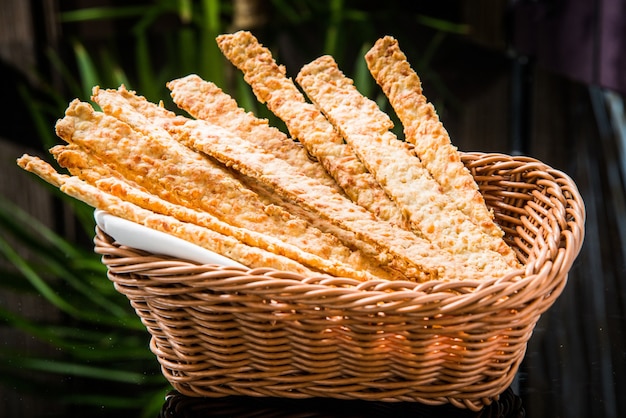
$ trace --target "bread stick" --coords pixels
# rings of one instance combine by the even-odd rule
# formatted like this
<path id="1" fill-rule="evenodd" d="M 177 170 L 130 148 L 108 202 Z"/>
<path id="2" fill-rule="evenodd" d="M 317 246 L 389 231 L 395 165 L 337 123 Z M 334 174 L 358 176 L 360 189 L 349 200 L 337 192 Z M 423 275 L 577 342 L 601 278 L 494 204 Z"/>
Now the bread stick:
<path id="1" fill-rule="evenodd" d="M 306 147 L 310 154 L 316 157 L 352 200 L 375 214 L 378 218 L 406 228 L 406 222 L 399 210 L 383 191 L 343 139 L 315 106 L 308 102 L 292 81 L 285 73 L 285 69 L 276 63 L 270 51 L 259 43 L 251 33 L 246 31 L 240 31 L 233 34 L 221 35 L 217 38 L 218 45 L 226 57 L 243 72 L 244 77 L 261 103 L 266 103 L 271 111 L 284 121 L 291 135 L 296 138 Z"/>
<path id="2" fill-rule="evenodd" d="M 338 239 L 313 228 L 306 222 L 277 207 L 270 212 L 254 192 L 243 186 L 227 168 L 181 144 L 129 106 L 123 113 L 126 121 L 145 128 L 143 133 L 112 116 L 97 112 L 87 103 L 74 101 L 66 111 L 66 116 L 56 124 L 59 136 L 82 147 L 98 157 L 106 164 L 112 165 L 123 177 L 136 183 L 163 199 L 180 205 L 205 211 L 234 226 L 252 229 L 262 229 L 268 234 L 312 253 L 331 258 L 349 256 L 350 250 L 341 244 Z M 107 107 L 101 99 L 103 109 Z"/>
<path id="3" fill-rule="evenodd" d="M 222 127 L 259 146 L 301 170 L 305 174 L 339 191 L 341 190 L 334 180 L 320 164 L 310 158 L 305 148 L 304 148 L 275 127 L 270 126 L 266 119 L 261 119 L 239 107 L 236 101 L 213 83 L 204 80 L 193 74 L 166 83 L 175 104 L 195 118 L 205 120 Z"/>
<path id="4" fill-rule="evenodd" d="M 389 117 L 379 109 L 376 103 L 360 94 L 351 80 L 342 73 L 331 56 L 323 56 L 304 66 L 299 73 L 296 79 L 311 99 L 324 113 L 342 134 L 368 169 L 406 215 L 414 229 L 419 231 L 432 242 L 441 248 L 454 254 L 467 254 L 480 269 L 489 266 L 505 266 L 518 267 L 514 255 L 501 238 L 485 234 L 480 227 L 470 221 L 469 217 L 456 208 L 450 198 L 442 192 L 441 186 L 435 181 L 418 158 L 414 157 L 398 138 L 389 130 L 394 126 Z"/>
<path id="5" fill-rule="evenodd" d="M 505 263 L 480 264 L 480 260 L 472 260 L 472 264 L 468 264 L 467 253 L 458 258 L 451 257 L 449 253 L 440 249 L 410 232 L 378 220 L 363 208 L 318 182 L 296 172 L 290 172 L 288 165 L 271 155 L 262 152 L 235 137 L 229 137 L 228 132 L 221 131 L 203 121 L 189 120 L 183 125 L 176 125 L 168 127 L 173 136 L 188 146 L 209 155 L 249 176 L 257 179 L 291 201 L 341 227 L 355 233 L 358 238 L 374 246 L 382 253 L 404 264 L 406 276 L 419 280 L 442 278 L 474 278 L 492 275 L 499 276 L 503 271 L 507 271 Z"/>
<path id="6" fill-rule="evenodd" d="M 503 232 L 493 220 L 493 215 L 488 209 L 474 179 L 469 171 L 462 163 L 457 148 L 452 145 L 449 135 L 438 116 L 433 105 L 428 102 L 422 91 L 420 78 L 411 67 L 404 53 L 400 50 L 398 42 L 393 37 L 385 36 L 377 41 L 373 47 L 366 53 L 365 57 L 369 70 L 386 95 L 404 127 L 405 139 L 414 145 L 414 150 L 421 160 L 423 164 L 442 187 L 444 192 L 452 199 L 456 207 L 468 216 L 487 233 L 496 237 L 503 237 Z"/>
<path id="7" fill-rule="evenodd" d="M 245 245 L 234 238 L 220 234 L 207 228 L 181 221 L 171 216 L 162 215 L 142 208 L 103 191 L 81 180 L 77 177 L 60 174 L 50 165 L 37 157 L 23 155 L 18 161 L 18 165 L 57 187 L 63 192 L 95 208 L 104 210 L 113 215 L 180 238 L 211 251 L 221 254 L 251 268 L 258 267 L 267 267 L 291 271 L 310 276 L 317 273 L 288 258 L 254 247 Z"/>

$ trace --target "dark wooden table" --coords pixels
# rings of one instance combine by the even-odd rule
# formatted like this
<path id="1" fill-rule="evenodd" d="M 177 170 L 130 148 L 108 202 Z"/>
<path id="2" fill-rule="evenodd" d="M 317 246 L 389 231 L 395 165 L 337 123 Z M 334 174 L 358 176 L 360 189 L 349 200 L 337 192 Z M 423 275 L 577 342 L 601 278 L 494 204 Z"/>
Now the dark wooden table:
<path id="1" fill-rule="evenodd" d="M 169 393 L 158 418 L 224 418 L 229 417 L 300 418 L 350 418 L 389 417 L 400 418 L 404 417 L 421 418 L 437 417 L 466 418 L 520 418 L 526 416 L 521 398 L 511 389 L 507 389 L 501 396 L 499 401 L 493 403 L 479 412 L 459 409 L 449 405 L 433 406 L 406 402 L 396 403 L 365 401 L 349 401 L 326 399 L 282 399 L 239 397 L 232 397 L 205 399 L 188 397 L 175 392 Z"/>

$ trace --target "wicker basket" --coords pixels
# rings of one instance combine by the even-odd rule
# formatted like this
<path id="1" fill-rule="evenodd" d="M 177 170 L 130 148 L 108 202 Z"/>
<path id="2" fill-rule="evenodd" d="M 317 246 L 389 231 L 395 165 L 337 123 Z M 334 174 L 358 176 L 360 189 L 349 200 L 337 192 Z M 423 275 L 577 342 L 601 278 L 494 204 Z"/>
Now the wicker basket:
<path id="1" fill-rule="evenodd" d="M 152 336 L 150 346 L 161 365 L 164 376 L 183 395 L 202 397 L 237 395 L 294 398 L 319 397 L 387 401 L 416 401 L 433 405 L 448 403 L 477 411 L 494 400 L 509 387 L 524 356 L 527 343 L 541 314 L 552 305 L 566 284 L 567 274 L 583 242 L 585 209 L 576 186 L 569 177 L 532 158 L 493 154 L 467 153 L 462 156 L 511 244 L 525 265 L 525 270 L 496 280 L 417 283 L 379 280 L 366 282 L 325 276 L 305 278 L 293 273 L 261 268 L 245 269 L 193 263 L 119 246 L 101 230 L 96 230 L 95 249 L 100 255 L 117 290 L 126 295 Z"/>

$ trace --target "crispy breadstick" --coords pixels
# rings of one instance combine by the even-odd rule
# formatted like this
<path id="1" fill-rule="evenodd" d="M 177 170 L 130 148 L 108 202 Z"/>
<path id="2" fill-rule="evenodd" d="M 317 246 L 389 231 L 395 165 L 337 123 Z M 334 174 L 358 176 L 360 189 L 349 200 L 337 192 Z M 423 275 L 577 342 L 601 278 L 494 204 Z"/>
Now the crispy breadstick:
<path id="1" fill-rule="evenodd" d="M 325 184 L 340 191 L 341 189 L 319 163 L 311 160 L 306 150 L 278 129 L 269 125 L 267 120 L 259 118 L 239 107 L 236 101 L 213 83 L 206 81 L 193 74 L 168 82 L 167 86 L 171 91 L 171 96 L 177 105 L 195 118 L 205 120 L 228 130 L 242 138 L 256 144 L 301 170 L 304 174 L 316 179 Z"/>
<path id="2" fill-rule="evenodd" d="M 351 80 L 340 71 L 332 56 L 323 56 L 304 66 L 297 76 L 297 80 L 311 100 L 318 105 L 343 136 L 376 179 L 408 217 L 413 228 L 420 231 L 432 242 L 453 254 L 467 254 L 481 265 L 519 266 L 514 254 L 501 238 L 486 234 L 464 214 L 456 208 L 450 199 L 442 193 L 441 187 L 431 176 L 421 163 L 389 129 L 394 125 L 388 116 L 379 109 L 376 103 L 360 94 Z"/>
<path id="3" fill-rule="evenodd" d="M 401 275 L 393 275 L 384 269 L 378 268 L 369 260 L 364 260 L 355 268 L 340 261 L 324 258 L 305 252 L 294 246 L 262 233 L 232 226 L 220 221 L 208 213 L 187 208 L 183 206 L 170 203 L 118 177 L 113 170 L 108 170 L 83 151 L 70 146 L 56 146 L 51 151 L 59 163 L 73 174 L 81 179 L 105 192 L 145 209 L 164 215 L 172 216 L 180 221 L 194 224 L 204 227 L 221 234 L 232 237 L 247 245 L 260 248 L 278 255 L 284 256 L 296 261 L 314 270 L 324 272 L 339 277 L 348 277 L 360 280 L 370 280 L 375 278 L 388 279 L 400 279 Z M 350 261 L 354 262 L 354 258 L 350 255 Z"/>
<path id="4" fill-rule="evenodd" d="M 488 209 L 469 170 L 462 164 L 458 151 L 451 143 L 448 133 L 439 119 L 434 107 L 423 94 L 420 79 L 409 63 L 404 53 L 400 49 L 397 41 L 389 35 L 378 40 L 365 56 L 369 70 L 386 95 L 404 127 L 405 139 L 414 145 L 414 149 L 424 165 L 439 183 L 457 207 L 488 234 L 502 238 L 503 232 L 493 220 L 493 215 Z"/>
<path id="5" fill-rule="evenodd" d="M 217 36 L 218 45 L 226 57 L 243 72 L 245 80 L 252 88 L 259 101 L 266 104 L 271 111 L 284 121 L 291 135 L 299 140 L 320 162 L 353 201 L 374 213 L 378 218 L 406 228 L 407 224 L 401 213 L 376 182 L 343 139 L 315 106 L 308 102 L 292 81 L 285 74 L 285 69 L 277 64 L 268 49 L 262 46 L 250 32 L 240 31 L 233 34 Z"/>
<path id="6" fill-rule="evenodd" d="M 262 150 L 258 147 L 236 136 L 229 131 L 201 120 L 194 120 L 166 113 L 156 106 L 145 100 L 142 106 L 133 107 L 134 100 L 127 100 L 127 96 L 134 94 L 123 88 L 116 90 L 107 90 L 95 89 L 93 98 L 108 114 L 117 115 L 134 128 L 150 136 L 152 147 L 161 130 L 167 130 L 190 149 L 202 152 L 215 158 L 211 150 L 196 147 L 192 142 L 183 140 L 181 133 L 187 125 L 191 126 L 195 125 L 207 128 L 206 132 L 221 145 L 218 161 L 241 172 L 242 165 L 234 161 L 229 155 L 239 156 L 243 153 L 247 154 L 246 161 L 251 162 L 257 170 L 264 166 L 274 171 L 275 177 L 284 178 L 283 183 L 289 183 L 290 178 L 298 179 L 305 188 L 307 183 L 320 187 L 324 192 L 322 199 L 318 198 L 312 205 L 303 205 L 308 209 L 316 207 L 315 213 L 327 205 L 323 200 L 340 201 L 349 204 L 352 210 L 356 210 L 368 220 L 376 224 L 373 215 L 332 189 L 294 169 L 291 165 Z M 425 274 L 436 278 L 437 270 L 425 272 L 423 267 L 410 266 L 414 263 L 409 259 L 389 257 L 387 251 L 381 251 L 379 246 L 375 246 L 379 252 L 378 259 L 386 265 L 391 259 L 395 263 L 404 263 L 402 271 L 410 278 L 423 278 Z M 302 206 L 307 197 L 306 190 L 295 183 L 289 186 L 290 192 L 281 196 L 298 203 Z M 319 245 L 319 238 L 313 245 L 310 238 L 298 237 L 302 245 L 306 245 L 309 252 L 316 253 L 311 247 Z M 334 236 L 328 236 L 337 241 L 332 251 L 350 251 Z M 279 193 L 273 183 L 269 183 L 255 175 L 250 175 Z M 324 216 L 330 222 L 344 226 L 340 221 Z M 194 183 L 185 185 L 187 189 L 195 190 Z M 372 241 L 364 239 L 357 233 L 357 239 L 367 242 Z M 244 175 L 256 174 L 252 171 L 242 171 Z M 285 241 L 293 233 L 287 230 Z M 392 227 L 388 222 L 381 228 Z M 423 254 L 431 254 L 423 247 Z M 283 210 L 285 216 L 294 217 Z M 408 235 L 414 238 L 414 234 L 404 231 Z M 261 226 L 249 226 L 252 230 Z M 428 248 L 433 247 L 428 243 L 424 243 Z M 430 257 L 433 263 L 437 257 Z M 352 232 L 351 228 L 344 228 Z M 367 251 L 368 247 L 361 250 Z M 290 226 L 291 222 L 285 222 Z"/>
<path id="7" fill-rule="evenodd" d="M 269 187 L 255 179 L 247 176 L 241 175 L 240 181 L 245 185 L 258 194 L 261 199 L 269 205 L 273 207 L 278 206 L 286 210 L 292 214 L 308 221 L 313 227 L 337 237 L 342 243 L 352 250 L 350 257 L 351 261 L 349 264 L 353 266 L 370 266 L 361 268 L 370 269 L 372 265 L 385 265 L 380 267 L 396 278 L 406 278 L 403 264 L 389 258 L 382 254 L 372 245 L 360 239 L 352 232 L 343 228 L 292 202 L 279 195 Z"/>
<path id="8" fill-rule="evenodd" d="M 117 172 L 165 200 L 191 208 L 203 210 L 234 226 L 251 229 L 261 229 L 266 233 L 316 255 L 333 259 L 349 257 L 350 250 L 341 244 L 339 240 L 312 227 L 306 222 L 278 208 L 268 211 L 256 194 L 245 187 L 225 168 L 210 160 L 205 156 L 191 150 L 170 137 L 168 133 L 155 127 L 143 126 L 150 135 L 139 132 L 114 117 L 97 112 L 87 103 L 74 101 L 66 111 L 66 116 L 57 123 L 57 134 L 69 143 L 76 143 L 108 164 L 113 165 Z M 139 112 L 133 111 L 124 117 L 135 118 L 135 124 L 151 125 Z"/>
<path id="9" fill-rule="evenodd" d="M 57 161 L 61 167 L 65 168 L 73 175 L 88 183 L 93 185 L 99 180 L 104 177 L 114 177 L 122 179 L 136 188 L 146 191 L 146 189 L 134 182 L 121 176 L 117 171 L 105 164 L 96 156 L 88 153 L 76 144 L 54 145 L 49 151 Z"/>
<path id="10" fill-rule="evenodd" d="M 143 129 L 146 134 L 153 132 L 159 133 L 159 129 L 171 124 L 184 124 L 187 119 L 152 103 L 121 86 L 117 91 L 95 88 L 93 99 L 101 105 L 105 111 L 118 116 L 128 122 L 138 129 Z M 254 179 L 239 175 L 235 172 L 231 173 L 248 188 L 257 194 L 267 205 L 265 210 L 267 214 L 287 219 L 283 208 L 287 210 L 288 215 L 307 220 L 313 227 L 338 238 L 339 243 L 335 244 L 337 251 L 341 251 L 345 245 L 353 251 L 351 258 L 360 259 L 365 256 L 365 262 L 376 264 L 373 259 L 379 258 L 379 254 L 369 245 L 361 241 L 354 245 L 359 240 L 348 231 L 342 230 L 331 223 L 309 213 L 281 198 L 269 188 L 262 185 Z M 361 250 L 363 254 L 359 254 Z M 380 259 L 384 260 L 384 256 Z"/>
<path id="11" fill-rule="evenodd" d="M 76 177 L 59 174 L 52 166 L 37 157 L 25 155 L 17 160 L 20 167 L 37 175 L 46 181 L 60 188 L 61 191 L 98 209 L 104 210 L 113 215 L 183 239 L 206 249 L 223 255 L 249 267 L 268 267 L 283 270 L 293 271 L 305 275 L 313 275 L 317 273 L 288 258 L 254 247 L 246 245 L 231 237 L 220 234 L 210 229 L 186 222 L 182 222 L 174 217 L 159 214 L 142 208 L 103 191 L 83 181 Z"/>
<path id="12" fill-rule="evenodd" d="M 157 124 L 163 123 L 173 136 L 189 147 L 208 154 L 225 164 L 269 186 L 279 194 L 308 210 L 356 234 L 358 238 L 376 247 L 380 252 L 404 263 L 407 276 L 415 279 L 458 278 L 499 277 L 510 270 L 505 263 L 492 260 L 488 263 L 483 263 L 472 254 L 460 254 L 458 259 L 408 231 L 395 227 L 389 223 L 376 220 L 374 216 L 363 208 L 318 182 L 297 172 L 292 172 L 289 165 L 225 131 L 202 120 L 189 120 L 182 125 L 174 123 L 168 126 L 165 120 L 152 120 Z"/>
<path id="13" fill-rule="evenodd" d="M 267 125 L 267 121 L 259 119 L 239 108 L 235 100 L 226 94 L 214 84 L 203 80 L 198 75 L 190 75 L 185 77 L 168 82 L 167 85 L 176 104 L 192 116 L 218 125 L 260 146 L 295 166 L 299 166 L 300 152 L 307 154 L 301 146 L 297 145 L 280 131 Z M 261 197 L 272 203 L 285 207 L 289 212 L 309 221 L 312 225 L 321 230 L 337 236 L 344 244 L 348 245 L 358 239 L 348 231 L 342 230 L 328 222 L 303 210 L 297 206 L 278 196 L 269 189 L 253 179 L 244 177 L 239 179 Z M 147 110 L 151 103 L 136 97 L 131 97 L 121 89 L 117 89 L 137 110 L 155 115 L 154 109 Z M 364 255 L 354 248 L 353 258 L 357 259 L 366 258 L 360 264 L 376 256 L 376 251 L 365 243 L 361 242 L 358 248 L 369 248 Z M 300 151 L 295 156 L 291 146 L 285 143 L 283 138 L 288 140 Z M 312 164 L 326 173 L 319 162 Z M 320 178 L 309 171 L 309 177 Z M 332 188 L 336 187 L 337 183 L 332 179 Z M 344 170 L 344 176 L 352 174 Z M 280 140 L 272 139 L 275 134 Z M 269 141 L 275 145 L 266 146 Z M 360 193 L 363 198 L 367 193 Z M 304 175 L 309 170 L 303 170 Z M 350 167 L 347 163 L 344 168 Z M 363 167 L 357 159 L 358 164 Z M 377 198 L 372 195 L 372 199 Z"/>
<path id="14" fill-rule="evenodd" d="M 385 256 L 373 251 L 371 246 L 359 241 L 358 245 L 354 245 L 356 241 L 346 239 L 345 232 L 330 228 L 321 221 L 315 221 L 311 215 L 303 216 L 306 212 L 289 210 L 274 204 L 266 205 L 264 215 L 269 216 L 274 223 L 268 224 L 259 223 L 245 226 L 250 229 L 261 230 L 265 233 L 272 235 L 285 242 L 291 243 L 310 253 L 345 263 L 356 269 L 361 269 L 387 277 L 404 278 L 404 273 L 394 260 L 387 260 Z M 184 124 L 188 119 L 168 111 L 127 90 L 123 86 L 116 90 L 94 89 L 93 99 L 107 112 L 117 115 L 136 129 L 141 130 L 148 136 L 159 135 L 159 130 L 171 124 Z M 276 158 L 281 164 L 285 164 L 287 171 L 295 171 L 292 166 Z M 280 230 L 280 221 L 287 225 L 290 229 Z M 249 143 L 245 146 L 258 149 L 255 145 Z M 334 194 L 340 194 L 333 188 L 329 191 Z M 234 135 L 228 131 L 225 131 L 229 137 Z M 302 223 L 305 218 L 309 223 Z M 295 229 L 300 226 L 301 232 Z M 193 184 L 186 186 L 193 188 Z M 381 263 L 385 268 L 381 270 Z M 300 235 L 295 238 L 293 234 Z M 235 147 L 234 143 L 229 148 Z"/>

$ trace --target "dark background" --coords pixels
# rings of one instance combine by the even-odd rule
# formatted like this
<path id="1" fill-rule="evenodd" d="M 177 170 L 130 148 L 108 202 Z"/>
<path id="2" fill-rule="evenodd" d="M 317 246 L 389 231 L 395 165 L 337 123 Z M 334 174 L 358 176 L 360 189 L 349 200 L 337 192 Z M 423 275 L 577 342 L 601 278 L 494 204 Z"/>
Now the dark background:
<path id="1" fill-rule="evenodd" d="M 397 36 L 411 63 L 417 63 L 436 39 L 438 43 L 423 74 L 425 94 L 435 105 L 455 145 L 463 151 L 491 151 L 529 155 L 569 174 L 577 183 L 585 201 L 588 216 L 585 245 L 571 271 L 568 286 L 554 306 L 542 318 L 535 331 L 514 388 L 529 417 L 622 417 L 626 412 L 626 383 L 625 304 L 626 207 L 624 177 L 626 171 L 623 97 L 626 92 L 626 4 L 620 0 L 467 1 L 411 2 L 344 1 L 345 9 L 368 15 L 366 28 L 346 21 L 340 32 L 341 65 L 349 71 L 358 54 L 361 40 L 372 42 L 381 35 Z M 26 85 L 32 96 L 44 102 L 49 99 L 39 86 L 43 78 L 69 101 L 72 94 L 48 60 L 47 51 L 53 50 L 66 60 L 70 72 L 77 70 L 71 56 L 71 40 L 80 39 L 91 52 L 113 47 L 121 62 L 127 62 L 132 74 L 133 50 L 129 41 L 133 19 L 116 19 L 87 22 L 62 22 L 58 13 L 93 6 L 114 6 L 151 3 L 147 1 L 79 0 L 3 0 L 0 10 L 0 81 L 2 85 L 2 122 L 0 126 L 0 193 L 77 242 L 90 245 L 89 239 L 73 228 L 66 212 L 43 189 L 14 167 L 14 159 L 26 150 L 46 155 L 39 133 L 19 90 Z M 324 53 L 322 39 L 332 17 L 321 8 L 315 16 L 295 24 L 279 9 L 280 2 L 234 2 L 232 7 L 246 3 L 253 9 L 250 20 L 233 20 L 233 9 L 224 8 L 223 31 L 238 28 L 251 29 L 262 42 L 281 51 L 281 62 L 292 70 Z M 62 416 L 73 411 L 72 406 L 59 405 L 5 383 L 0 389 L 2 416 Z M 3 294 L 0 303 L 4 308 L 17 307 L 33 318 L 56 316 L 55 311 L 31 300 Z M 47 352 L 47 345 L 5 327 L 0 334 L 4 345 L 13 344 L 23 349 Z M 163 15 L 151 31 L 152 49 L 158 52 L 169 30 L 174 30 L 182 23 L 174 16 Z M 451 24 L 451 30 L 428 24 L 428 17 Z M 170 59 L 155 52 L 155 66 Z"/>

